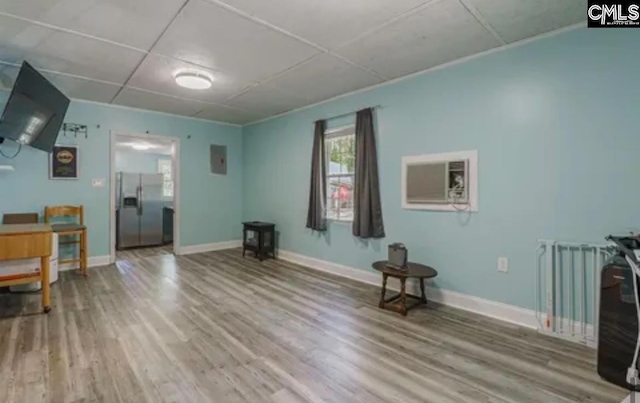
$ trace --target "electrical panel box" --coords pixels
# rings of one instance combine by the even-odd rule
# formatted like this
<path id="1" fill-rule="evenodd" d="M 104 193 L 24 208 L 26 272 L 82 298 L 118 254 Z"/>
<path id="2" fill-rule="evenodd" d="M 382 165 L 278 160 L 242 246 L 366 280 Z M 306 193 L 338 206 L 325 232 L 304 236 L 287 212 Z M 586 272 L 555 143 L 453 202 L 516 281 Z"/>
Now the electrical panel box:
<path id="1" fill-rule="evenodd" d="M 215 174 L 226 175 L 227 173 L 227 147 L 222 145 L 210 145 L 210 159 L 211 173 Z"/>

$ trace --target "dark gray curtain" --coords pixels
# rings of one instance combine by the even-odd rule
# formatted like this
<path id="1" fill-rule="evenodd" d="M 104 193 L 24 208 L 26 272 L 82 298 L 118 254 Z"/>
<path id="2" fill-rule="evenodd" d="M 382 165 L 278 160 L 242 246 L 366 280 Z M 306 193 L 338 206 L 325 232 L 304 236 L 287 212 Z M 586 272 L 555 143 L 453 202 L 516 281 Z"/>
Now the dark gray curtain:
<path id="1" fill-rule="evenodd" d="M 326 174 L 325 151 L 324 136 L 326 128 L 326 120 L 320 120 L 315 123 L 315 127 L 311 165 L 309 200 L 307 220 L 306 227 L 316 231 L 325 231 L 327 227 L 326 224 Z"/>
<path id="2" fill-rule="evenodd" d="M 373 109 L 369 108 L 357 112 L 355 134 L 355 150 L 356 154 L 355 167 L 354 217 L 352 229 L 353 235 L 362 238 L 381 238 L 385 237 L 380 196 L 377 157 L 373 119 Z"/>

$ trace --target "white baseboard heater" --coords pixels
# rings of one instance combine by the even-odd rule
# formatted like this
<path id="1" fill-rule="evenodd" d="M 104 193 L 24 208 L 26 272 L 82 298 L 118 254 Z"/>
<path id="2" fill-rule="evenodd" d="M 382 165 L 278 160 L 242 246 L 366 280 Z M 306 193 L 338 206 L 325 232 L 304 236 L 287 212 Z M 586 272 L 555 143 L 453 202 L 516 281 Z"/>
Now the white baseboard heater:
<path id="1" fill-rule="evenodd" d="M 573 243 L 551 240 L 539 240 L 536 255 L 537 268 L 536 273 L 535 308 L 539 331 L 557 337 L 595 347 L 597 343 L 597 327 L 599 311 L 600 273 L 605 261 L 614 253 L 615 247 L 610 244 Z"/>

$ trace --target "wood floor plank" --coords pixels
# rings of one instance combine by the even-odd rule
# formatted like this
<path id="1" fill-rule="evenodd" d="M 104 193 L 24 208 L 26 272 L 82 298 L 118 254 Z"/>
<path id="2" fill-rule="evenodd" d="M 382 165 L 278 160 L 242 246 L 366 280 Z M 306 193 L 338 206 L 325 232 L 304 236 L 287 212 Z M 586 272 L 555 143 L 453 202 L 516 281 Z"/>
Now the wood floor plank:
<path id="1" fill-rule="evenodd" d="M 184 256 L 174 256 L 166 249 L 119 252 L 117 264 L 94 269 L 86 279 L 74 272 L 61 273 L 60 279 L 52 288 L 53 311 L 48 315 L 39 314 L 39 294 L 0 294 L 0 402 L 204 402 L 227 403 L 254 402 L 287 403 L 317 402 L 408 403 L 524 402 L 580 402 L 617 403 L 625 397 L 625 391 L 600 380 L 595 371 L 595 352 L 583 346 L 547 337 L 518 326 L 432 303 L 403 317 L 377 308 L 380 289 L 278 260 L 243 259 L 238 249 Z"/>

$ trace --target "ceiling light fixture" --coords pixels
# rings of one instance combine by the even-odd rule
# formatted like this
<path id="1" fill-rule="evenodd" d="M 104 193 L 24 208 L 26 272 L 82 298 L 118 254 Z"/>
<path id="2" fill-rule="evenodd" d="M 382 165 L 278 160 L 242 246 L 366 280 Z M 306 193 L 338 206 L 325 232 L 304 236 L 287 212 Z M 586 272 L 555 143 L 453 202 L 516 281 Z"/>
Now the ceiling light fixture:
<path id="1" fill-rule="evenodd" d="M 175 80 L 178 85 L 185 88 L 196 90 L 202 90 L 209 89 L 212 85 L 212 79 L 208 76 L 202 73 L 198 72 L 184 72 L 176 75 Z"/>
<path id="2" fill-rule="evenodd" d="M 133 149 L 142 151 L 147 150 L 148 150 L 152 147 L 151 146 L 147 144 L 135 143 L 130 146 L 133 148 Z"/>

